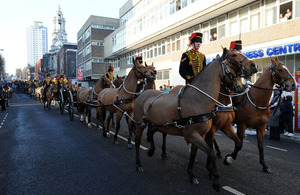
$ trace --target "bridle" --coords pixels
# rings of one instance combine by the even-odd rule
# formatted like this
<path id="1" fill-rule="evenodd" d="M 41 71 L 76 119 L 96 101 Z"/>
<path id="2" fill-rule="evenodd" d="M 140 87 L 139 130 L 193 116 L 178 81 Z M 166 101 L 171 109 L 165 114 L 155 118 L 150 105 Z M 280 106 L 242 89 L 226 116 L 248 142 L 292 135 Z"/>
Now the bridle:
<path id="1" fill-rule="evenodd" d="M 248 69 L 243 66 L 243 63 L 246 58 L 247 60 L 247 57 L 245 56 L 238 62 L 235 61 L 230 58 L 229 59 L 229 54 L 234 51 L 236 50 L 234 49 L 232 50 L 231 50 L 226 54 L 225 59 L 229 64 L 237 66 L 241 69 L 240 70 L 235 77 L 235 78 L 238 77 L 245 77 L 244 71 L 249 71 Z M 242 53 L 241 55 L 243 55 Z"/>
<path id="2" fill-rule="evenodd" d="M 283 63 L 280 62 L 274 65 L 272 64 L 269 66 L 271 74 L 271 79 L 272 83 L 276 83 L 273 81 L 273 76 L 279 81 L 282 83 L 280 84 L 283 88 L 287 85 L 285 84 L 288 79 L 292 77 L 292 75 L 290 74 L 284 79 L 280 78 L 280 77 L 277 72 L 276 72 L 274 68 L 279 65 Z"/>

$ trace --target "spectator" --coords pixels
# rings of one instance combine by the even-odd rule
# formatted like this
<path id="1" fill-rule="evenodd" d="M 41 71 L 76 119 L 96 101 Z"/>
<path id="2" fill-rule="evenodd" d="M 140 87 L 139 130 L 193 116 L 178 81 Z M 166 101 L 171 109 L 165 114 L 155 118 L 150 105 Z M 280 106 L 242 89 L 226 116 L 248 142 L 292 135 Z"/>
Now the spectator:
<path id="1" fill-rule="evenodd" d="M 212 34 L 210 36 L 210 41 L 214 41 L 214 38 Z"/>
<path id="2" fill-rule="evenodd" d="M 159 87 L 160 91 L 164 91 L 162 86 Z"/>
<path id="3" fill-rule="evenodd" d="M 165 93 L 169 93 L 169 89 L 168 86 L 164 85 L 164 91 Z"/>
<path id="4" fill-rule="evenodd" d="M 286 21 L 287 19 L 288 18 L 284 17 L 282 13 L 280 13 L 280 17 L 279 21 L 282 22 Z"/>
<path id="5" fill-rule="evenodd" d="M 291 102 L 292 100 L 292 96 L 287 96 L 282 108 L 282 118 L 284 122 L 287 126 L 287 132 L 283 135 L 290 136 L 294 136 L 293 131 L 293 116 L 294 118 L 293 107 Z"/>
<path id="6" fill-rule="evenodd" d="M 269 128 L 270 134 L 269 139 L 280 140 L 279 122 L 280 118 L 280 109 L 277 109 L 277 107 L 276 103 L 280 95 L 280 92 L 278 91 L 274 91 L 273 97 L 271 102 L 272 103 L 270 104 L 275 106 L 271 108 L 271 115 L 267 124 L 268 128 Z"/>
<path id="7" fill-rule="evenodd" d="M 217 33 L 214 33 L 213 38 L 214 41 L 217 40 Z"/>
<path id="8" fill-rule="evenodd" d="M 288 7 L 286 14 L 285 13 L 285 18 L 288 20 L 292 19 L 292 13 L 290 9 Z"/>

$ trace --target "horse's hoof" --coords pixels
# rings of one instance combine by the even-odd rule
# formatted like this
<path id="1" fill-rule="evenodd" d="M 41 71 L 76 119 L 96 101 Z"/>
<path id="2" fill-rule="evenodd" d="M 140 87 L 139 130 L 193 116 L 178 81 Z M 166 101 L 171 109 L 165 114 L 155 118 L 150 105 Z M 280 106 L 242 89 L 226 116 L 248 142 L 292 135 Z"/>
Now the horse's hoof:
<path id="1" fill-rule="evenodd" d="M 115 145 L 119 145 L 119 143 L 116 139 L 114 142 Z"/>
<path id="2" fill-rule="evenodd" d="M 271 171 L 269 167 L 263 167 L 263 172 L 267 173 L 271 173 Z"/>
<path id="3" fill-rule="evenodd" d="M 108 131 L 106 134 L 107 139 L 108 138 L 110 137 L 110 133 Z"/>
<path id="4" fill-rule="evenodd" d="M 128 149 L 132 149 L 132 147 L 133 149 L 132 144 L 129 144 L 127 145 Z"/>
<path id="5" fill-rule="evenodd" d="M 224 161 L 223 160 L 224 165 L 229 165 L 233 163 L 233 159 L 230 155 L 226 155 Z"/>
<path id="6" fill-rule="evenodd" d="M 221 187 L 220 184 L 216 183 L 213 183 L 213 189 L 217 191 L 218 192 L 220 192 Z"/>
<path id="7" fill-rule="evenodd" d="M 167 160 L 167 155 L 165 154 L 161 154 L 161 159 L 163 160 Z"/>
<path id="8" fill-rule="evenodd" d="M 191 181 L 189 181 L 193 184 L 198 185 L 199 183 L 198 179 L 195 177 L 196 178 L 191 178 Z"/>
<path id="9" fill-rule="evenodd" d="M 154 154 L 154 150 L 152 149 L 150 149 L 147 154 L 148 154 L 149 157 L 152 157 Z"/>
<path id="10" fill-rule="evenodd" d="M 143 167 L 136 167 L 136 170 L 139 172 L 143 172 Z"/>
<path id="11" fill-rule="evenodd" d="M 92 126 L 89 122 L 88 124 L 88 128 L 92 128 Z"/>

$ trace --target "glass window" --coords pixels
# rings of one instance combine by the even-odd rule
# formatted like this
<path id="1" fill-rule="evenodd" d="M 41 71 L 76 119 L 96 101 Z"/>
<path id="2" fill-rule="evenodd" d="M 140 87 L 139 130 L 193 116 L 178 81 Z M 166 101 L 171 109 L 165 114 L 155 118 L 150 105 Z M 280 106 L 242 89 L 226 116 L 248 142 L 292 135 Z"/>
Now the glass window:
<path id="1" fill-rule="evenodd" d="M 276 0 L 265 0 L 265 5 L 267 6 L 271 6 L 276 4 Z"/>
<path id="2" fill-rule="evenodd" d="M 300 71 L 300 62 L 299 64 L 300 60 L 300 54 L 296 54 L 295 57 L 295 63 L 296 61 L 295 66 L 295 71 Z"/>
<path id="3" fill-rule="evenodd" d="M 250 12 L 252 13 L 258 11 L 259 11 L 259 3 L 255 4 L 254 4 L 250 6 Z"/>
<path id="4" fill-rule="evenodd" d="M 182 0 L 182 8 L 186 7 L 188 3 L 188 1 L 186 0 Z"/>
<path id="5" fill-rule="evenodd" d="M 210 26 L 211 28 L 216 26 L 217 24 L 217 19 L 214 19 L 210 21 Z"/>
<path id="6" fill-rule="evenodd" d="M 229 36 L 233 36 L 239 34 L 238 25 L 237 21 L 233 21 L 235 22 L 230 22 L 229 25 Z"/>
<path id="7" fill-rule="evenodd" d="M 229 18 L 230 20 L 238 18 L 237 17 L 237 12 L 231 12 L 233 13 L 229 13 Z"/>
<path id="8" fill-rule="evenodd" d="M 266 9 L 265 16 L 265 26 L 268 26 L 276 23 L 277 21 L 277 7 L 272 7 L 274 8 Z"/>
<path id="9" fill-rule="evenodd" d="M 247 15 L 248 13 L 248 7 L 244 8 L 239 10 L 239 17 L 242 17 Z"/>
<path id="10" fill-rule="evenodd" d="M 169 42 L 167 45 L 167 53 L 170 53 L 171 51 L 171 44 Z"/>
<path id="11" fill-rule="evenodd" d="M 260 13 L 256 13 L 258 14 L 254 14 L 250 16 L 250 30 L 255 30 L 259 28 L 260 28 Z"/>
<path id="12" fill-rule="evenodd" d="M 172 51 L 175 51 L 175 42 L 173 42 L 172 45 Z"/>
<path id="13" fill-rule="evenodd" d="M 157 80 L 162 80 L 162 72 L 161 71 L 157 71 L 157 75 L 156 76 Z"/>
<path id="14" fill-rule="evenodd" d="M 300 0 L 296 0 L 295 5 L 296 8 L 295 17 L 300 17 Z"/>
<path id="15" fill-rule="evenodd" d="M 287 55 L 286 58 L 286 64 L 285 65 L 291 73 L 292 73 L 296 72 L 294 70 L 294 61 L 295 63 L 294 58 L 295 55 Z"/>
<path id="16" fill-rule="evenodd" d="M 178 50 L 182 49 L 181 48 L 181 41 L 179 40 L 178 39 L 176 43 L 177 49 Z"/>
<path id="17" fill-rule="evenodd" d="M 225 32 L 226 34 L 225 24 L 218 27 L 218 38 L 221 39 L 226 37 L 226 36 Z"/>
<path id="18" fill-rule="evenodd" d="M 240 31 L 243 33 L 248 31 L 248 26 L 249 26 L 248 22 L 248 18 L 246 18 L 241 20 L 240 21 Z"/>
<path id="19" fill-rule="evenodd" d="M 163 71 L 163 78 L 164 80 L 168 80 L 169 78 L 169 70 L 165 70 L 167 71 Z"/>
<path id="20" fill-rule="evenodd" d="M 164 44 L 162 47 L 162 54 L 163 56 L 166 52 L 166 49 Z"/>

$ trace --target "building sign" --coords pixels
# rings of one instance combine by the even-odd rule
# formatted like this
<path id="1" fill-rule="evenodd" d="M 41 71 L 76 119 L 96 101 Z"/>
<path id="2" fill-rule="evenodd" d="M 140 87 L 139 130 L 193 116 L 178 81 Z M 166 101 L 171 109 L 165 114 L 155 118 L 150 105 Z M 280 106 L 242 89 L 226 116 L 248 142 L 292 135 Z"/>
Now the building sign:
<path id="1" fill-rule="evenodd" d="M 300 53 L 300 43 L 292 43 L 294 44 L 289 44 L 277 46 L 260 49 L 250 51 L 242 52 L 244 55 L 250 59 L 261 58 L 265 57 L 269 57 L 281 55 L 292 54 L 296 53 Z M 213 60 L 215 59 L 213 58 L 209 58 L 206 60 L 207 64 Z"/>
<path id="2" fill-rule="evenodd" d="M 77 70 L 77 80 L 82 80 L 83 78 L 83 71 L 82 67 L 78 67 Z"/>

